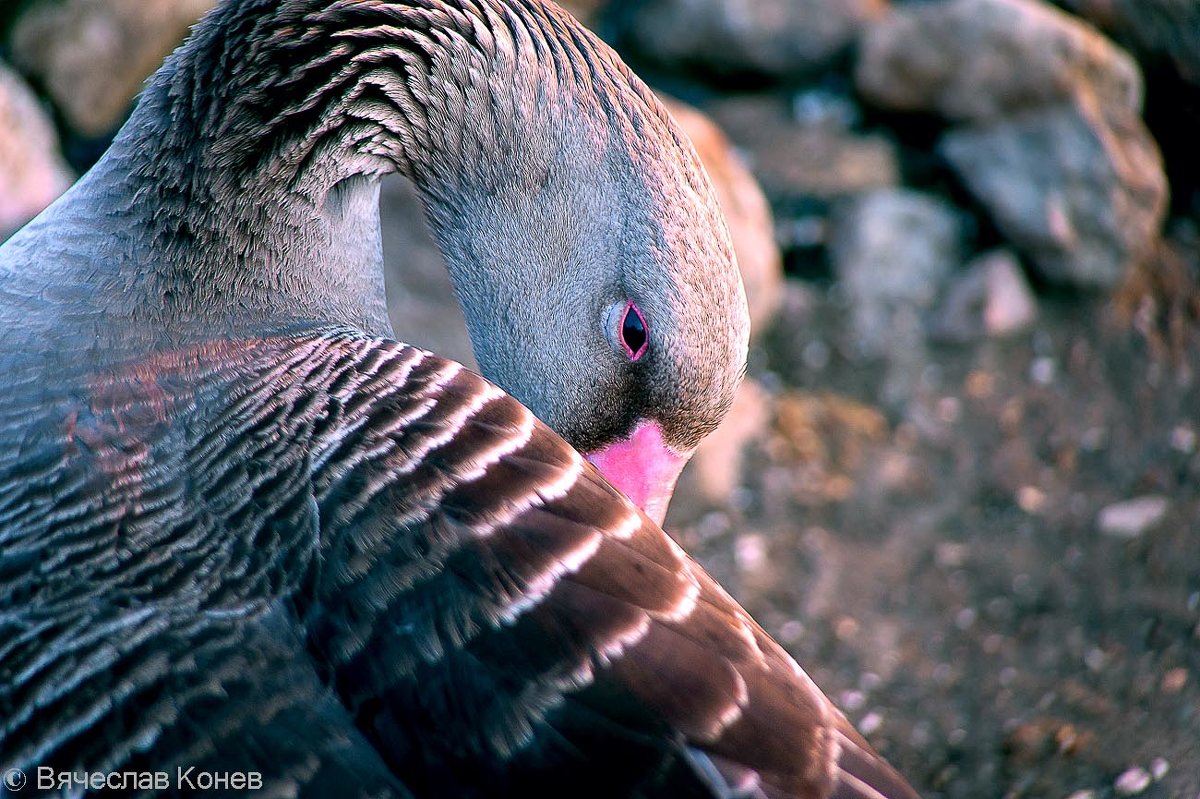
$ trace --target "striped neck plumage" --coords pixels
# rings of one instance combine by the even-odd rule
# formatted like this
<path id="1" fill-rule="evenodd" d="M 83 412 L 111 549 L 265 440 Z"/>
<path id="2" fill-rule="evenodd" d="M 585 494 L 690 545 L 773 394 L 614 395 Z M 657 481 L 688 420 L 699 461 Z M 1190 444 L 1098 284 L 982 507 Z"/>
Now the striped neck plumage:
<path id="1" fill-rule="evenodd" d="M 194 35 L 152 82 L 147 94 L 158 122 L 154 135 L 165 137 L 164 148 L 228 190 L 285 187 L 302 194 L 317 195 L 350 175 L 384 171 L 402 171 L 433 196 L 522 177 L 556 143 L 545 131 L 589 104 L 630 91 L 623 67 L 596 50 L 564 13 L 534 0 L 284 0 L 226 0 L 201 23 Z M 621 102 L 601 109 L 602 115 L 624 114 Z M 621 85 L 608 93 L 604 83 Z"/>
<path id="2" fill-rule="evenodd" d="M 264 315 L 315 318 L 387 335 L 377 204 L 377 177 L 396 170 L 410 176 L 423 194 L 436 232 L 483 213 L 498 195 L 525 196 L 545 185 L 547 170 L 571 157 L 564 149 L 603 150 L 606 125 L 577 123 L 623 113 L 621 102 L 601 107 L 606 92 L 593 85 L 614 81 L 630 91 L 621 66 L 579 37 L 586 36 L 557 9 L 527 0 L 284 0 L 226 0 L 200 23 L 191 38 L 151 80 L 140 105 L 112 148 L 109 172 L 131 182 L 132 206 L 153 210 L 140 222 L 149 240 L 161 295 L 178 299 L 184 316 L 212 308 L 211 299 L 192 296 L 191 285 L 202 285 Z M 442 230 L 443 248 L 455 247 L 456 230 Z"/>

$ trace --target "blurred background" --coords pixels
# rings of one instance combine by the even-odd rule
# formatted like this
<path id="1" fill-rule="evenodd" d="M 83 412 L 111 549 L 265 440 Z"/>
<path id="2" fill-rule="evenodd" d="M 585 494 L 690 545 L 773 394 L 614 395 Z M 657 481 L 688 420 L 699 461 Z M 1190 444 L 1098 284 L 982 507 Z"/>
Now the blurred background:
<path id="1" fill-rule="evenodd" d="M 746 281 L 755 328 L 748 381 L 727 424 L 702 449 L 684 476 L 666 526 L 786 645 L 875 745 L 929 797 L 1200 797 L 1200 220 L 1200 0 L 896 0 L 575 0 L 565 4 L 659 91 L 692 138 L 718 188 Z M 214 0 L 0 0 L 0 241 L 45 206 L 102 153 L 143 81 Z M 400 338 L 471 363 L 469 346 L 438 254 L 407 184 L 396 178 L 385 185 L 383 213 L 391 308 Z"/>

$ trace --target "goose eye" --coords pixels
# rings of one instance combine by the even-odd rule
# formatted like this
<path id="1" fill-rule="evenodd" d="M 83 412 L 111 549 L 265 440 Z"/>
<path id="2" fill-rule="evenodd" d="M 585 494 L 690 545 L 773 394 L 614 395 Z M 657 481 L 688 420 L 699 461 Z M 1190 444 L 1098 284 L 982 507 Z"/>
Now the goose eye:
<path id="1" fill-rule="evenodd" d="M 626 354 L 631 360 L 636 362 L 644 355 L 648 348 L 648 334 L 645 320 L 639 308 L 634 302 L 630 301 L 626 306 L 621 320 L 620 337 L 623 348 Z"/>

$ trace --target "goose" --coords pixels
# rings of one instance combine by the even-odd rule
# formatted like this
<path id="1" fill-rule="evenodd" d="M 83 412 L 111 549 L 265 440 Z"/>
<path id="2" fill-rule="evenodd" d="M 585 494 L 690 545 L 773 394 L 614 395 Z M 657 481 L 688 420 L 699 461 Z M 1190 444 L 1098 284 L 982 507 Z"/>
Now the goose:
<path id="1" fill-rule="evenodd" d="M 672 797 L 916 797 L 794 662 L 659 526 L 677 469 L 727 410 L 747 358 L 745 301 L 712 191 L 691 149 L 652 94 L 606 46 L 552 5 L 535 0 L 222 0 L 153 77 L 108 152 L 65 194 L 0 248 L 0 764 L 25 773 L 31 794 L 96 792 L 149 796 L 257 789 L 270 796 L 471 797 L 538 795 Z M 378 212 L 378 178 L 397 171 L 416 184 L 463 309 L 483 376 L 393 339 L 384 308 Z"/>

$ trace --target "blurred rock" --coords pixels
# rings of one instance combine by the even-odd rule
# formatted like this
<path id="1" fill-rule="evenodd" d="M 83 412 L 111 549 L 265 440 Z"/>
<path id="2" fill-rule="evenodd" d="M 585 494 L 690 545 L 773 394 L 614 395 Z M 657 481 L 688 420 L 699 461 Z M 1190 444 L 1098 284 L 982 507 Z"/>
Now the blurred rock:
<path id="1" fill-rule="evenodd" d="M 693 522 L 707 509 L 728 504 L 735 490 L 742 484 L 744 455 L 749 444 L 763 439 L 771 417 L 771 398 L 764 388 L 753 379 L 746 379 L 740 388 L 728 415 L 718 429 L 703 440 L 680 478 L 671 507 L 671 526 L 679 526 Z"/>
<path id="2" fill-rule="evenodd" d="M 1001 250 L 983 254 L 972 260 L 963 272 L 953 280 L 930 326 L 931 335 L 939 339 L 962 343 L 973 341 L 985 336 L 1005 336 L 1028 328 L 1037 316 L 1036 299 L 1014 254 Z"/>
<path id="3" fill-rule="evenodd" d="M 59 155 L 57 135 L 33 94 L 17 75 L 0 64 L 0 242 L 45 207 L 68 187 L 73 179 L 69 169 Z"/>
<path id="4" fill-rule="evenodd" d="M 940 149 L 972 193 L 988 209 L 998 228 L 1029 258 L 1030 264 L 1049 280 L 1094 288 L 1112 288 L 1132 266 L 1152 254 L 1166 212 L 1168 187 L 1159 150 L 1138 117 L 1124 108 L 1100 105 L 1093 97 L 1033 110 L 988 125 L 964 127 L 946 133 Z"/>
<path id="5" fill-rule="evenodd" d="M 834 273 L 849 302 L 857 346 L 862 355 L 879 356 L 910 343 L 913 319 L 920 317 L 934 302 L 950 272 L 959 264 L 962 237 L 958 217 L 951 207 L 927 195 L 906 189 L 872 191 L 846 202 L 834 215 L 831 254 Z"/>
<path id="6" fill-rule="evenodd" d="M 1143 87 L 1140 73 L 1133 59 L 1085 23 L 1036 0 L 953 0 L 947 2 L 911 4 L 896 8 L 865 30 L 855 76 L 859 91 L 872 103 L 895 110 L 934 111 L 951 120 L 980 121 L 997 119 L 1024 109 L 1058 103 L 1093 94 L 1101 104 L 1136 112 L 1141 108 Z"/>
<path id="7" fill-rule="evenodd" d="M 1108 505 L 1102 508 L 1097 518 L 1097 524 L 1101 532 L 1107 535 L 1119 538 L 1136 538 L 1161 523 L 1169 509 L 1170 503 L 1167 497 L 1158 495 L 1147 495 Z"/>
<path id="8" fill-rule="evenodd" d="M 835 114 L 798 121 L 780 98 L 760 95 L 726 99 L 714 103 L 709 110 L 734 141 L 748 152 L 753 171 L 771 197 L 785 202 L 805 198 L 832 199 L 874 189 L 895 186 L 899 181 L 899 169 L 895 145 L 883 136 L 857 134 L 850 130 L 846 121 Z"/>
<path id="9" fill-rule="evenodd" d="M 1114 787 L 1117 794 L 1123 796 L 1135 796 L 1143 793 L 1149 788 L 1153 781 L 1152 774 L 1142 767 L 1131 767 L 1119 775 L 1114 782 Z"/>
<path id="10" fill-rule="evenodd" d="M 849 49 L 864 23 L 881 12 L 885 0 L 649 0 L 633 5 L 626 21 L 627 41 L 645 58 L 681 71 L 699 70 L 721 75 L 757 74 L 780 79 L 808 74 L 825 67 Z"/>
<path id="11" fill-rule="evenodd" d="M 411 183 L 400 176 L 390 176 L 383 180 L 381 195 L 381 217 L 388 310 L 397 339 L 424 348 L 478 370 L 472 351 L 463 315 L 456 301 L 444 259 L 430 233 L 420 201 Z"/>
<path id="12" fill-rule="evenodd" d="M 1128 44 L 1140 54 L 1168 59 L 1185 79 L 1194 84 L 1200 84 L 1200 3 L 1195 0 L 1064 0 L 1066 6 Z"/>
<path id="13" fill-rule="evenodd" d="M 892 109 L 937 112 L 949 119 L 973 123 L 944 136 L 942 152 L 1002 230 L 1047 280 L 1108 289 L 1153 249 L 1166 208 L 1167 185 L 1159 150 L 1138 116 L 1142 101 L 1142 81 L 1136 64 L 1127 54 L 1082 22 L 1035 0 L 955 0 L 899 7 L 867 31 L 855 77 L 860 90 L 871 102 Z"/>
<path id="14" fill-rule="evenodd" d="M 719 128 L 701 112 L 676 100 L 662 96 L 668 109 L 684 130 L 694 145 L 712 181 L 721 207 L 728 225 L 745 287 L 754 335 L 761 334 L 774 318 L 782 302 L 783 276 L 781 257 L 775 242 L 773 221 L 769 207 L 761 189 Z"/>
<path id="15" fill-rule="evenodd" d="M 64 2 L 35 4 L 15 21 L 12 37 L 14 63 L 39 79 L 73 128 L 85 137 L 103 136 L 117 126 L 144 80 L 182 40 L 192 24 L 217 0 L 68 0 Z"/>

